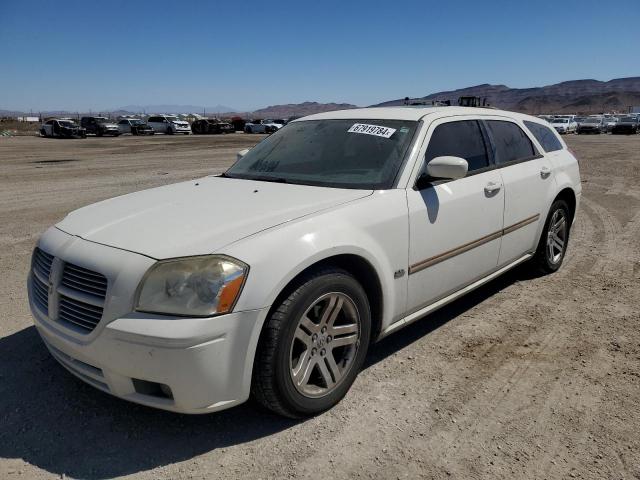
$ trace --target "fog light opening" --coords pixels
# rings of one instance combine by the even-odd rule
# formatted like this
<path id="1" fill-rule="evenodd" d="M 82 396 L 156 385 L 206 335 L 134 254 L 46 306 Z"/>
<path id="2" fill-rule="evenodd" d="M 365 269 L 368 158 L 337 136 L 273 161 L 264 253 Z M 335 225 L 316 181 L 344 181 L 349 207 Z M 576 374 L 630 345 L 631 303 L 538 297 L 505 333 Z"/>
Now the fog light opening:
<path id="1" fill-rule="evenodd" d="M 173 400 L 173 395 L 171 390 L 168 385 L 134 378 L 132 380 L 136 393 L 161 398 L 169 399 Z"/>

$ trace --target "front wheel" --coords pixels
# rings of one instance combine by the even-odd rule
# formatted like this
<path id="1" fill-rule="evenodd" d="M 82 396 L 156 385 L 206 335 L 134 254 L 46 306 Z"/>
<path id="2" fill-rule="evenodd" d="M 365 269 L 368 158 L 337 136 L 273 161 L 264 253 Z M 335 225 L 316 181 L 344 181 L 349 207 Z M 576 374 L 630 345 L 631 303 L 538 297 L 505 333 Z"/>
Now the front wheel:
<path id="1" fill-rule="evenodd" d="M 297 418 L 314 415 L 331 408 L 341 400 L 350 388 L 362 366 L 366 355 L 371 333 L 371 317 L 368 299 L 362 287 L 356 279 L 346 271 L 335 268 L 327 268 L 305 276 L 279 304 L 267 320 L 262 332 L 255 358 L 252 382 L 252 393 L 258 402 L 272 411 L 288 417 Z"/>
<path id="2" fill-rule="evenodd" d="M 555 200 L 551 207 L 536 251 L 532 260 L 533 264 L 538 271 L 543 274 L 553 273 L 559 269 L 564 259 L 568 243 L 571 223 L 569 209 L 567 203 L 563 200 Z"/>

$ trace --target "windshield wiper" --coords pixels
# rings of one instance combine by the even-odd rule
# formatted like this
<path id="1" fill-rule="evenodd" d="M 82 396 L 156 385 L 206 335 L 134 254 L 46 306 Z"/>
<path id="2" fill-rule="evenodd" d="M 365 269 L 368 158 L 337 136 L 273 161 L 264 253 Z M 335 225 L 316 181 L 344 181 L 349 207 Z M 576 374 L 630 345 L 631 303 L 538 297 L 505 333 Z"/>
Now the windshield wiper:
<path id="1" fill-rule="evenodd" d="M 272 176 L 266 175 L 250 176 L 240 175 L 230 175 L 225 172 L 219 175 L 219 177 L 226 178 L 239 179 L 248 180 L 269 182 L 276 183 L 295 183 L 283 177 Z"/>
<path id="2" fill-rule="evenodd" d="M 243 177 L 248 180 L 261 181 L 277 183 L 290 183 L 289 180 L 283 177 L 267 176 L 254 176 L 250 177 Z"/>

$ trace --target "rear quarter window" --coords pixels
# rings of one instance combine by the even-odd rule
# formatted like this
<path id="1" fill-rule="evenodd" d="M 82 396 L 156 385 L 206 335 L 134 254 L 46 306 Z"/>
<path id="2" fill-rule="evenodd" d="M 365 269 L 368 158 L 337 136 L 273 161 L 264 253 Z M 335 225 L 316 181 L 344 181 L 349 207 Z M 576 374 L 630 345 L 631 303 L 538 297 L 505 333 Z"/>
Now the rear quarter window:
<path id="1" fill-rule="evenodd" d="M 523 161 L 536 157 L 537 153 L 530 139 L 520 127 L 516 124 L 508 121 L 492 120 L 488 120 L 486 123 L 494 145 L 494 157 L 497 165 L 502 165 L 511 162 Z"/>
<path id="2" fill-rule="evenodd" d="M 524 121 L 525 126 L 527 127 L 541 145 L 546 152 L 551 152 L 561 150 L 563 147 L 560 141 L 554 132 L 549 128 L 536 122 Z"/>

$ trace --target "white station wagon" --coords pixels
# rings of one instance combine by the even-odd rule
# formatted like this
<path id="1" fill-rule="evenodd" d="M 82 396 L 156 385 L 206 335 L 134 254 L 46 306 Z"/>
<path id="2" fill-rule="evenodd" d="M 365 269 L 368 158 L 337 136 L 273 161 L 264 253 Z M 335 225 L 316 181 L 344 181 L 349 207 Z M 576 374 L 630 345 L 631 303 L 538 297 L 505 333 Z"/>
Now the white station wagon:
<path id="1" fill-rule="evenodd" d="M 110 199 L 76 210 L 42 235 L 35 249 L 28 281 L 30 304 L 37 329 L 52 355 L 69 371 L 91 385 L 123 399 L 177 412 L 202 413 L 229 408 L 253 397 L 270 409 L 293 418 L 312 415 L 334 406 L 354 383 L 371 343 L 420 318 L 523 262 L 546 274 L 561 266 L 581 192 L 578 163 L 561 138 L 542 119 L 498 110 L 452 107 L 389 107 L 321 113 L 293 121 L 240 156 L 225 173 Z"/>

